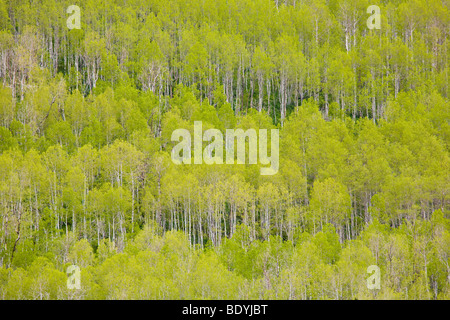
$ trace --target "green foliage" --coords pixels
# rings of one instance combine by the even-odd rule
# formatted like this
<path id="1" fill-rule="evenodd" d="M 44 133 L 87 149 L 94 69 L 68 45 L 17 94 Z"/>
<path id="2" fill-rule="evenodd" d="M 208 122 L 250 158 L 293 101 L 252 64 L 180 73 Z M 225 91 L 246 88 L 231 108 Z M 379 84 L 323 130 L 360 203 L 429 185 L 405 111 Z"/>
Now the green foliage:
<path id="1" fill-rule="evenodd" d="M 383 1 L 381 30 L 366 30 L 367 1 L 206 0 L 189 3 L 179 0 L 126 1 L 126 8 L 113 1 L 81 1 L 81 29 L 68 30 L 64 14 L 69 1 L 32 0 L 0 1 L 0 299 L 450 299 L 449 140 L 449 9 L 446 1 Z M 202 121 L 203 129 L 280 129 L 280 169 L 276 176 L 260 176 L 258 165 L 175 165 L 171 160 L 173 130 L 184 128 L 192 133 L 194 121 Z M 82 289 L 68 291 L 66 269 L 71 263 L 81 267 Z M 376 264 L 381 270 L 381 290 L 371 291 L 366 287 L 367 266 Z"/>

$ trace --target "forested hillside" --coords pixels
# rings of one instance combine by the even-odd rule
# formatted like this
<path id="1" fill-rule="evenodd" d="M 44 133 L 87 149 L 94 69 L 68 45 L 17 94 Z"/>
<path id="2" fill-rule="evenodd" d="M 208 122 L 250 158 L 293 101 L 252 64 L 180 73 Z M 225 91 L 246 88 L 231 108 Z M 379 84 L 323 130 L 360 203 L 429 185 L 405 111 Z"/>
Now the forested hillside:
<path id="1" fill-rule="evenodd" d="M 0 0 L 0 299 L 450 299 L 450 151 L 450 0 L 377 1 L 355 0 L 62 0 Z M 173 130 L 183 128 L 193 131 L 194 121 L 202 121 L 204 128 L 280 129 L 279 172 L 271 176 L 260 175 L 260 164 L 176 165 L 171 160 Z M 74 263 L 81 268 L 81 289 L 67 289 L 66 267 Z M 368 266 L 381 268 L 381 289 L 367 289 Z M 369 5 L 380 6 L 381 29 L 368 29 Z M 81 28 L 68 29 L 69 5 L 80 6 Z"/>

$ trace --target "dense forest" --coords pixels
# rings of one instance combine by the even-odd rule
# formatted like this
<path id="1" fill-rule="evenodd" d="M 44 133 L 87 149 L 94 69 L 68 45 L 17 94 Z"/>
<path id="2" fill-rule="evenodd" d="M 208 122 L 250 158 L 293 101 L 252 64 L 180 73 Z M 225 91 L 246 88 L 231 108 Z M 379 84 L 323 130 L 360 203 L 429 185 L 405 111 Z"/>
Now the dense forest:
<path id="1" fill-rule="evenodd" d="M 0 299 L 450 299 L 450 152 L 450 0 L 377 1 L 359 0 L 31 0 L 0 0 Z M 180 127 L 193 131 L 194 121 L 202 121 L 203 128 L 280 129 L 279 172 L 271 176 L 260 175 L 260 164 L 178 165 L 171 160 L 171 133 Z M 67 289 L 67 266 L 74 264 L 81 268 L 81 289 Z M 368 266 L 377 265 L 381 271 L 381 289 L 367 288 Z M 67 28 L 68 6 L 79 5 L 81 28 Z M 369 5 L 380 6 L 380 28 L 368 29 Z"/>

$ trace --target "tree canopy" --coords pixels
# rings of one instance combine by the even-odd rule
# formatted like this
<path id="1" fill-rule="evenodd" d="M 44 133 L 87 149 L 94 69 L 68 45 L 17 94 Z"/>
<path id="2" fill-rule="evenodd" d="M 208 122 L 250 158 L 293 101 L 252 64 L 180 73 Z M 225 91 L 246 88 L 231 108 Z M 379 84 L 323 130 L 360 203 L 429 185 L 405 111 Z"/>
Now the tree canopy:
<path id="1" fill-rule="evenodd" d="M 450 299 L 450 225 L 449 206 L 450 166 L 450 107 L 449 96 L 450 2 L 440 0 L 380 1 L 381 29 L 368 29 L 368 0 L 204 0 L 94 0 L 79 1 L 81 29 L 67 27 L 69 0 L 0 0 L 0 299 Z M 261 176 L 259 164 L 173 164 L 171 133 L 176 129 L 194 130 L 194 121 L 202 121 L 203 129 L 280 129 L 280 166 L 277 175 Z M 66 270 L 71 263 L 81 268 L 81 290 L 68 290 Z M 381 288 L 374 291 L 366 287 L 367 267 L 377 265 L 381 271 Z"/>

